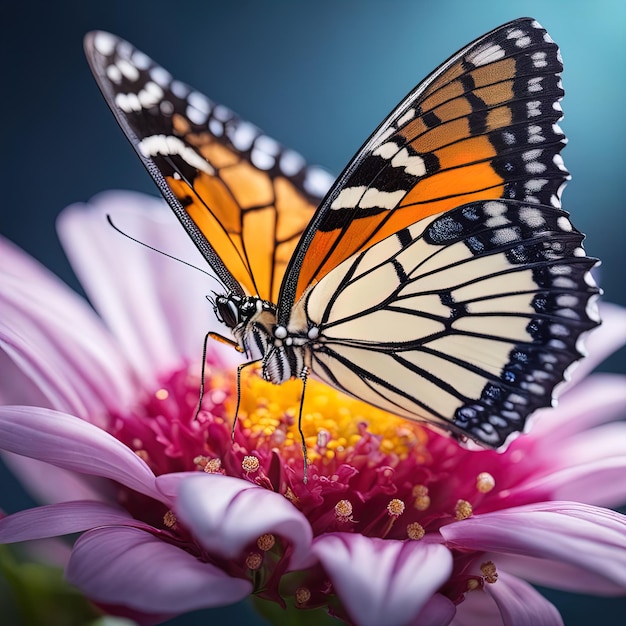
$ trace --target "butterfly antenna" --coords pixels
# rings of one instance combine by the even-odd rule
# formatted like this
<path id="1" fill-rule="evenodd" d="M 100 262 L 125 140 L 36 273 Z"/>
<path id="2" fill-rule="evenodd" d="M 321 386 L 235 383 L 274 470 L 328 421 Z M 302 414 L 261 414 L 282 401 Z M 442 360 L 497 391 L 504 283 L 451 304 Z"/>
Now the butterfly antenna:
<path id="1" fill-rule="evenodd" d="M 141 245 L 153 251 L 190 267 L 218 281 L 220 279 L 213 274 L 202 269 L 190 263 L 151 246 L 150 245 L 135 238 L 122 230 L 113 223 L 111 216 L 107 213 L 106 217 L 109 224 L 113 229 L 132 241 Z"/>
<path id="2" fill-rule="evenodd" d="M 298 430 L 301 438 L 303 455 L 303 483 L 306 484 L 308 476 L 308 457 L 306 444 L 304 434 L 302 428 L 302 417 L 307 381 L 309 372 L 308 368 L 305 366 L 300 374 L 300 377 L 303 382 L 303 386 L 299 410 L 298 421 Z"/>

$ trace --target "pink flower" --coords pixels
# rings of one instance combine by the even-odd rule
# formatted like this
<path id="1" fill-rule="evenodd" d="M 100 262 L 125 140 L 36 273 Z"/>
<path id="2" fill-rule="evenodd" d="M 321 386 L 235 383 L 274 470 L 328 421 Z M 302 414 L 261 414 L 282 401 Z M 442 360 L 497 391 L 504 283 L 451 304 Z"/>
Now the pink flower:
<path id="1" fill-rule="evenodd" d="M 140 240 L 193 263 L 191 247 L 160 201 L 125 192 L 99 196 L 90 206 L 70 207 L 59 222 L 62 241 L 100 317 L 57 279 L 10 244 L 2 242 L 3 266 L 0 274 L 2 370 L 0 385 L 0 444 L 13 470 L 46 505 L 0 519 L 0 541 L 6 543 L 79 533 L 66 568 L 67 578 L 104 609 L 149 623 L 194 609 L 229 604 L 252 594 L 292 610 L 321 607 L 349 623 L 369 625 L 504 623 L 561 624 L 557 610 L 525 581 L 573 591 L 611 595 L 626 593 L 626 517 L 605 508 L 626 502 L 626 423 L 620 421 L 626 402 L 625 377 L 608 374 L 583 375 L 626 340 L 626 312 L 614 306 L 603 306 L 604 324 L 589 338 L 590 357 L 578 368 L 557 409 L 545 412 L 529 435 L 519 437 L 504 453 L 465 450 L 442 434 L 386 414 L 313 382 L 307 395 L 303 425 L 311 462 L 308 484 L 302 481 L 302 453 L 294 418 L 301 389 L 298 381 L 275 387 L 252 375 L 243 379 L 241 417 L 230 442 L 235 396 L 232 355 L 212 344 L 208 358 L 205 402 L 194 421 L 199 384 L 199 355 L 205 330 L 216 327 L 204 296 L 214 287 L 210 279 L 122 238 L 105 224 L 104 213 L 112 213 L 116 224 Z"/>

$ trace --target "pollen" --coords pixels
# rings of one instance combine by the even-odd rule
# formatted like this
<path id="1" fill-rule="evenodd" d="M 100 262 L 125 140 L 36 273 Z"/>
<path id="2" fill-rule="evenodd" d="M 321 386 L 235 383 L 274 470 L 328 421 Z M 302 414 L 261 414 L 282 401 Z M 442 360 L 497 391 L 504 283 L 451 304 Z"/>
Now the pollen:
<path id="1" fill-rule="evenodd" d="M 222 469 L 222 464 L 221 459 L 208 457 L 203 455 L 199 455 L 194 458 L 193 461 L 197 468 L 203 470 L 204 472 L 213 474 L 216 473 L 224 473 Z"/>
<path id="2" fill-rule="evenodd" d="M 422 539 L 425 535 L 425 531 L 421 524 L 414 522 L 407 525 L 407 535 L 409 539 L 414 540 L 418 540 Z"/>
<path id="3" fill-rule="evenodd" d="M 260 463 L 258 458 L 254 456 L 250 455 L 246 455 L 243 459 L 241 464 L 242 468 L 246 473 L 250 473 L 255 472 L 259 469 Z"/>
<path id="4" fill-rule="evenodd" d="M 353 509 L 352 504 L 347 500 L 340 500 L 335 506 L 335 515 L 337 520 L 341 522 L 345 522 L 352 521 L 352 517 Z"/>
<path id="5" fill-rule="evenodd" d="M 427 486 L 419 484 L 413 487 L 412 494 L 415 499 L 413 505 L 416 510 L 423 511 L 427 510 L 430 506 L 431 500 L 429 495 L 429 491 Z"/>
<path id="6" fill-rule="evenodd" d="M 164 400 L 168 398 L 169 394 L 168 390 L 161 388 L 155 392 L 155 397 L 159 400 Z"/>
<path id="7" fill-rule="evenodd" d="M 428 438 L 427 430 L 418 424 L 414 424 L 354 399 L 312 379 L 308 379 L 303 406 L 301 425 L 310 462 L 324 465 L 340 462 L 348 457 L 366 436 L 373 436 L 379 451 L 400 461 L 404 460 L 416 450 L 425 449 Z M 301 464 L 302 446 L 298 425 L 298 415 L 302 398 L 302 381 L 295 379 L 276 386 L 264 380 L 250 368 L 242 372 L 241 383 L 241 404 L 240 409 L 241 423 L 259 451 L 265 446 L 269 449 L 279 448 L 282 459 L 292 459 L 294 464 Z"/>
<path id="8" fill-rule="evenodd" d="M 300 587 L 296 589 L 294 596 L 295 598 L 296 605 L 300 606 L 305 605 L 309 601 L 311 597 L 311 593 L 309 589 L 305 587 Z"/>
<path id="9" fill-rule="evenodd" d="M 488 561 L 481 564 L 480 569 L 486 582 L 492 584 L 496 582 L 498 578 L 498 575 L 495 564 L 491 561 Z"/>
<path id="10" fill-rule="evenodd" d="M 163 518 L 163 522 L 166 527 L 168 528 L 172 528 L 176 525 L 177 521 L 174 513 L 170 510 L 168 510 L 165 514 Z"/>
<path id="11" fill-rule="evenodd" d="M 246 558 L 245 563 L 246 567 L 251 570 L 258 570 L 261 566 L 263 562 L 263 557 L 261 553 L 255 552 L 251 552 Z"/>
<path id="12" fill-rule="evenodd" d="M 472 506 L 469 502 L 465 500 L 459 499 L 455 506 L 455 515 L 456 519 L 460 521 L 468 518 L 472 516 L 473 512 Z"/>
<path id="13" fill-rule="evenodd" d="M 387 507 L 387 511 L 390 516 L 394 517 L 398 517 L 404 513 L 405 505 L 403 501 L 399 499 L 395 498 L 388 503 Z"/>
<path id="14" fill-rule="evenodd" d="M 490 473 L 486 472 L 482 472 L 477 475 L 476 482 L 476 487 L 477 491 L 484 494 L 492 491 L 495 486 L 495 479 Z"/>
<path id="15" fill-rule="evenodd" d="M 275 537 L 272 533 L 267 533 L 260 536 L 257 540 L 257 545 L 261 551 L 268 551 L 272 549 L 275 544 Z"/>

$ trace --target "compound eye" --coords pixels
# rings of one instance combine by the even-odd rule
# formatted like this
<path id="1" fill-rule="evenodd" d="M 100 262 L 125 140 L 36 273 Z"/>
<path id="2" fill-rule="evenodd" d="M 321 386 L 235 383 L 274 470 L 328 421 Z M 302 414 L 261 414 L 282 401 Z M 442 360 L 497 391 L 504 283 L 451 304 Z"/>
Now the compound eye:
<path id="1" fill-rule="evenodd" d="M 231 300 L 224 297 L 221 297 L 216 300 L 215 309 L 216 316 L 220 322 L 232 329 L 238 325 L 239 321 L 239 312 L 235 303 Z"/>

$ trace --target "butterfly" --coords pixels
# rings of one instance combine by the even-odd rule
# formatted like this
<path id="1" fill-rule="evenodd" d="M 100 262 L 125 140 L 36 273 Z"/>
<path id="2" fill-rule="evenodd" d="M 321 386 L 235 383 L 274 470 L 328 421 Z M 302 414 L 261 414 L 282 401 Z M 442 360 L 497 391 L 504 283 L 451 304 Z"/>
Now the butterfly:
<path id="1" fill-rule="evenodd" d="M 182 83 L 129 43 L 100 30 L 86 35 L 85 52 L 102 93 L 119 124 L 175 214 L 223 287 L 213 300 L 216 317 L 231 330 L 234 345 L 253 362 L 261 362 L 263 376 L 274 384 L 310 375 L 348 394 L 402 417 L 434 424 L 462 439 L 497 449 L 524 428 L 530 414 L 553 403 L 554 388 L 565 379 L 568 368 L 582 356 L 578 338 L 599 323 L 595 300 L 599 291 L 589 273 L 595 262 L 582 250 L 583 235 L 573 227 L 559 200 L 568 175 L 559 152 L 567 140 L 559 127 L 562 65 L 558 47 L 535 19 L 521 18 L 495 29 L 462 48 L 411 91 L 379 126 L 335 180 L 227 109 Z"/>

